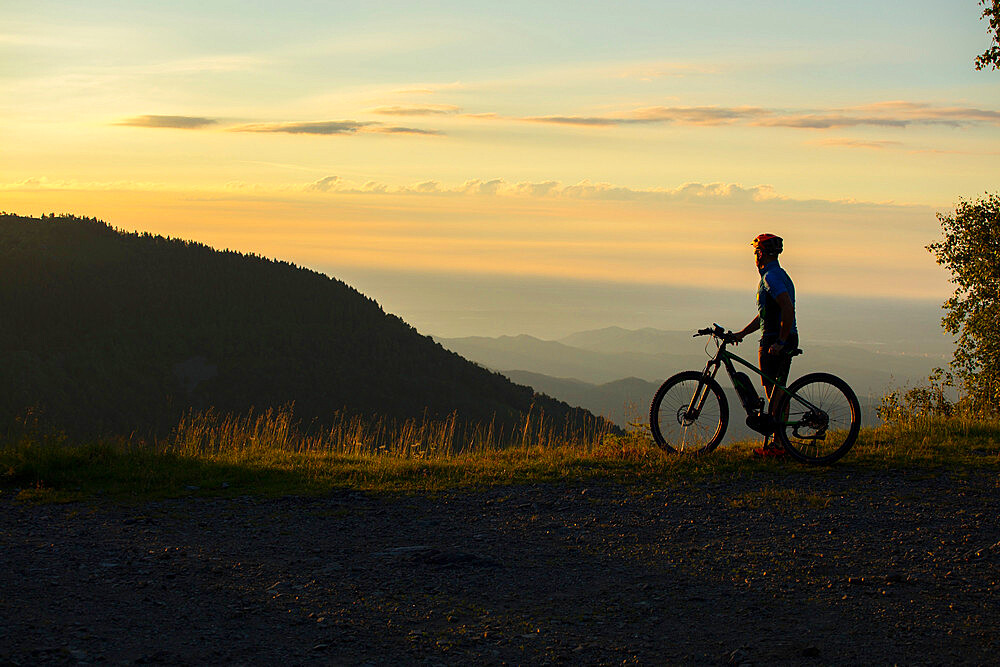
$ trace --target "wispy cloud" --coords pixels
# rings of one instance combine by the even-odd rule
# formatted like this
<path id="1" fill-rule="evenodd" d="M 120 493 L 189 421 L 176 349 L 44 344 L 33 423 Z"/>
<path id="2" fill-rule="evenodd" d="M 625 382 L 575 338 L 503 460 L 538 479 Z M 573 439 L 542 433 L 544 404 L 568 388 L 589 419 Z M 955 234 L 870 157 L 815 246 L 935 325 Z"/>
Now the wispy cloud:
<path id="1" fill-rule="evenodd" d="M 443 136 L 444 132 L 433 130 L 406 127 L 388 126 L 377 126 L 366 130 L 370 132 L 393 134 L 411 134 L 420 135 Z"/>
<path id="2" fill-rule="evenodd" d="M 901 101 L 884 102 L 821 112 L 784 113 L 758 120 L 752 123 L 759 126 L 816 129 L 831 129 L 862 126 L 905 128 L 914 125 L 941 125 L 955 127 L 980 124 L 1000 125 L 1000 111 L 956 106 L 941 107 L 928 104 Z"/>
<path id="3" fill-rule="evenodd" d="M 902 142 L 894 141 L 878 141 L 860 140 L 844 138 L 833 138 L 814 142 L 810 142 L 816 145 L 830 147 L 857 148 L 882 150 L 885 149 L 898 148 L 902 146 Z"/>
<path id="4" fill-rule="evenodd" d="M 839 210 L 845 207 L 909 209 L 922 206 L 889 201 L 878 202 L 849 199 L 797 199 L 779 193 L 770 185 L 746 186 L 734 183 L 686 183 L 674 188 L 637 188 L 586 180 L 573 184 L 565 184 L 555 180 L 511 182 L 501 178 L 469 180 L 459 184 L 448 184 L 434 179 L 405 185 L 396 185 L 374 180 L 361 183 L 331 175 L 306 184 L 301 183 L 267 184 L 237 182 L 180 189 L 170 183 L 131 181 L 81 181 L 54 179 L 38 176 L 13 182 L 0 182 L 0 191 L 164 192 L 181 194 L 190 201 L 241 201 L 302 202 L 304 197 L 343 196 L 387 196 L 448 198 L 453 197 L 498 198 L 514 204 L 519 200 L 543 200 L 550 203 L 599 201 L 606 202 L 635 202 L 651 205 L 716 206 L 729 208 L 735 206 L 777 206 L 799 210 Z M 493 204 L 482 202 L 488 208 L 500 205 L 499 201 Z"/>
<path id="5" fill-rule="evenodd" d="M 527 122 L 544 123 L 565 125 L 586 126 L 605 127 L 637 122 L 638 121 L 621 118 L 574 116 L 540 116 L 536 117 L 528 117 L 519 119 Z M 491 114 L 477 114 L 476 116 L 482 118 L 488 118 Z"/>
<path id="6" fill-rule="evenodd" d="M 201 129 L 218 124 L 218 120 L 206 117 L 163 115 L 142 115 L 121 120 L 114 125 L 123 126 L 153 128 L 189 129 Z"/>
<path id="7" fill-rule="evenodd" d="M 352 134 L 369 126 L 378 124 L 373 122 L 346 120 L 339 121 L 289 122 L 273 123 L 258 123 L 242 125 L 230 128 L 230 131 L 239 132 L 330 135 Z"/>
<path id="8" fill-rule="evenodd" d="M 233 132 L 302 134 L 309 135 L 347 135 L 359 133 L 405 134 L 436 136 L 444 134 L 438 130 L 399 126 L 390 126 L 374 121 L 337 120 L 332 121 L 283 122 L 253 123 L 232 126 L 224 129 Z M 220 120 L 206 117 L 163 115 L 144 115 L 119 120 L 113 125 L 146 128 L 164 128 L 194 130 L 213 129 L 220 125 Z"/>
<path id="9" fill-rule="evenodd" d="M 715 125 L 730 124 L 742 121 L 755 119 L 773 113 L 768 110 L 755 107 L 669 107 L 658 106 L 639 109 L 632 113 L 632 117 L 651 122 L 675 122 L 694 125 Z"/>
<path id="10" fill-rule="evenodd" d="M 385 115 L 408 116 L 425 116 L 454 114 L 460 111 L 459 107 L 452 105 L 397 105 L 395 106 L 381 106 L 370 110 L 371 113 Z"/>
<path id="11" fill-rule="evenodd" d="M 470 180 L 458 185 L 446 185 L 434 180 L 408 185 L 395 186 L 375 181 L 360 184 L 345 180 L 337 176 L 329 176 L 304 186 L 305 191 L 348 194 L 441 195 L 475 195 L 628 201 L 649 200 L 698 202 L 703 201 L 755 202 L 780 199 L 771 186 L 762 185 L 750 187 L 733 184 L 712 183 L 708 184 L 688 183 L 676 188 L 635 189 L 608 183 L 595 183 L 587 180 L 568 185 L 553 181 L 511 183 L 503 179 Z"/>
<path id="12" fill-rule="evenodd" d="M 879 113 L 895 114 L 904 119 L 909 119 L 919 122 L 942 121 L 954 121 L 958 123 L 973 122 L 986 122 L 1000 125 L 1000 111 L 957 106 L 939 107 L 924 103 L 918 103 L 903 101 L 888 101 L 856 107 L 862 111 L 870 110 Z"/>
<path id="13" fill-rule="evenodd" d="M 548 115 L 511 118 L 493 114 L 466 114 L 466 117 L 512 120 L 527 122 L 586 127 L 607 127 L 645 123 L 671 123 L 700 126 L 741 125 L 760 127 L 778 127 L 800 129 L 825 130 L 864 126 L 890 128 L 904 128 L 914 125 L 940 125 L 956 127 L 965 125 L 988 124 L 1000 125 L 1000 111 L 957 106 L 943 107 L 911 102 L 886 102 L 869 105 L 823 110 L 804 110 L 770 109 L 746 106 L 732 107 L 709 106 L 683 107 L 652 106 L 612 115 Z"/>
<path id="14" fill-rule="evenodd" d="M 895 118 L 863 117 L 849 116 L 841 114 L 834 114 L 830 115 L 805 113 L 785 115 L 768 118 L 762 118 L 751 123 L 756 126 L 771 127 L 780 127 L 806 129 L 831 129 L 869 125 L 873 126 L 902 128 L 912 123 L 912 121 Z"/>
<path id="15" fill-rule="evenodd" d="M 528 122 L 600 127 L 649 123 L 675 123 L 691 125 L 716 125 L 731 124 L 768 115 L 771 111 L 750 107 L 668 107 L 659 106 L 642 108 L 616 116 L 541 116 L 527 117 L 518 119 Z"/>

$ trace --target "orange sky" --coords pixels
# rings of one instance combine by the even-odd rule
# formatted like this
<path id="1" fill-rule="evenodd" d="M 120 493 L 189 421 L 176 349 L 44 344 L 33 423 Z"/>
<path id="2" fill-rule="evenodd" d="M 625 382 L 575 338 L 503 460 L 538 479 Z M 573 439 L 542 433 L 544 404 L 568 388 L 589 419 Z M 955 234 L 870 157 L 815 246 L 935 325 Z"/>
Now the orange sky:
<path id="1" fill-rule="evenodd" d="M 268 3 L 175 3 L 152 6 L 38 0 L 0 12 L 0 74 L 6 94 L 0 104 L 0 209 L 27 215 L 59 211 L 99 217 L 120 228 L 154 232 L 294 261 L 334 275 L 353 270 L 572 280 L 739 289 L 754 278 L 746 244 L 766 230 L 786 237 L 785 261 L 803 291 L 820 294 L 941 299 L 951 291 L 946 276 L 923 247 L 940 233 L 935 213 L 996 187 L 1000 138 L 1000 73 L 973 71 L 972 60 L 986 45 L 977 10 L 948 1 L 919 0 L 905 14 L 868 3 L 723 2 L 704 7 L 678 2 L 628 2 L 613 6 L 567 3 L 445 3 L 428 7 L 401 2 L 372 8 Z"/>

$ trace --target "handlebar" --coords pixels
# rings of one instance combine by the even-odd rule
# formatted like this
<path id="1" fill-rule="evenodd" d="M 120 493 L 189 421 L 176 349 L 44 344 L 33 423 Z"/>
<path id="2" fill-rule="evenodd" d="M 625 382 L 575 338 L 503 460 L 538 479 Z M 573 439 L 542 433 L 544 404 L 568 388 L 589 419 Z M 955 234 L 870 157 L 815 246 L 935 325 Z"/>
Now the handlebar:
<path id="1" fill-rule="evenodd" d="M 719 324 L 714 324 L 713 327 L 700 329 L 692 336 L 695 337 L 710 335 L 717 338 L 725 344 L 736 343 L 736 335 L 731 331 L 726 331 Z M 803 353 L 803 349 L 793 348 L 783 352 L 791 356 L 796 356 Z"/>
<path id="2" fill-rule="evenodd" d="M 735 335 L 732 331 L 727 331 L 716 322 L 713 327 L 700 329 L 692 337 L 697 337 L 707 335 L 711 335 L 721 340 L 725 343 L 730 343 L 735 341 Z"/>

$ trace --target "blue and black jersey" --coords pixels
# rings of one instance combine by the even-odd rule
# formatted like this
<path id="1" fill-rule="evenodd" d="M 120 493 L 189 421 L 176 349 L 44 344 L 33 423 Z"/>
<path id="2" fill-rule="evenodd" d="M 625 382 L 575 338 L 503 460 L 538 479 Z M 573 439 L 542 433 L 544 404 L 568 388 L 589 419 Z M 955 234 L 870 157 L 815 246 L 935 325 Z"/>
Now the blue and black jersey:
<path id="1" fill-rule="evenodd" d="M 776 259 L 759 270 L 761 277 L 757 294 L 757 301 L 762 338 L 778 337 L 780 329 L 781 310 L 775 298 L 783 293 L 788 293 L 793 305 L 795 301 L 794 286 L 787 273 L 780 266 Z M 797 333 L 797 326 L 793 319 L 792 333 Z"/>

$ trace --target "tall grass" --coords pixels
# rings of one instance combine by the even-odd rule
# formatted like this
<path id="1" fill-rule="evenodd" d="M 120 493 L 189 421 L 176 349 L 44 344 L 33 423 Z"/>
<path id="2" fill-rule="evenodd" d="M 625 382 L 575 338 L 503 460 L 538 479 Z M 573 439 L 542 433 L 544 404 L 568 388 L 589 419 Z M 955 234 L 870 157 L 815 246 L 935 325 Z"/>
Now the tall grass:
<path id="1" fill-rule="evenodd" d="M 16 492 L 20 498 L 38 500 L 75 500 L 102 496 L 125 500 L 190 495 L 271 495 L 324 493 L 336 487 L 372 491 L 423 491 L 549 481 L 580 481 L 596 478 L 672 485 L 730 476 L 784 474 L 793 463 L 756 460 L 749 454 L 756 441 L 738 442 L 701 457 L 667 454 L 652 444 L 646 425 L 636 422 L 624 432 L 611 432 L 606 425 L 583 430 L 568 423 L 554 423 L 534 411 L 505 429 L 496 422 L 469 425 L 457 418 L 397 420 L 341 415 L 323 429 L 297 423 L 291 407 L 239 415 L 222 414 L 211 410 L 186 416 L 169 436 L 152 442 L 129 437 L 78 443 L 36 423 L 17 425 L 0 442 L 0 493 Z M 805 468 L 820 474 L 840 474 L 839 468 L 916 469 L 1000 469 L 1000 422 L 924 414 L 914 415 L 863 430 L 853 450 L 832 469 Z"/>
<path id="2" fill-rule="evenodd" d="M 1000 467 L 1000 419 L 974 416 L 957 413 L 944 415 L 927 412 L 900 412 L 891 420 L 871 429 L 864 429 L 855 448 L 856 454 L 862 461 L 895 467 L 936 467 L 949 466 Z"/>
<path id="3" fill-rule="evenodd" d="M 613 434 L 608 423 L 594 423 L 588 428 L 548 420 L 534 409 L 519 421 L 502 426 L 498 419 L 484 424 L 465 423 L 455 415 L 439 420 L 427 418 L 404 420 L 339 416 L 323 429 L 298 424 L 290 407 L 238 415 L 224 414 L 211 410 L 187 415 L 168 437 L 154 441 L 120 438 L 87 443 L 71 442 L 63 435 L 32 426 L 10 431 L 0 445 L 0 488 L 15 488 L 23 498 L 72 499 L 100 494 L 118 497 L 157 497 L 195 493 L 317 493 L 337 486 L 371 490 L 426 490 L 504 482 L 551 479 L 578 474 L 595 474 L 589 461 L 596 457 L 608 461 L 621 460 L 623 454 L 646 436 Z"/>
<path id="4" fill-rule="evenodd" d="M 420 419 L 396 420 L 384 417 L 368 418 L 356 415 L 335 415 L 333 423 L 322 429 L 306 428 L 296 423 L 291 406 L 242 415 L 221 414 L 213 410 L 190 414 L 183 418 L 170 436 L 158 444 L 161 450 L 188 456 L 222 457 L 237 460 L 275 451 L 361 457 L 388 457 L 396 459 L 444 459 L 510 449 L 550 449 L 570 447 L 586 453 L 599 448 L 611 431 L 608 422 L 595 422 L 586 428 L 568 423 L 553 423 L 532 408 L 523 418 L 504 427 L 495 420 L 485 423 L 463 422 L 455 413 L 444 419 L 436 420 L 425 416 Z"/>

